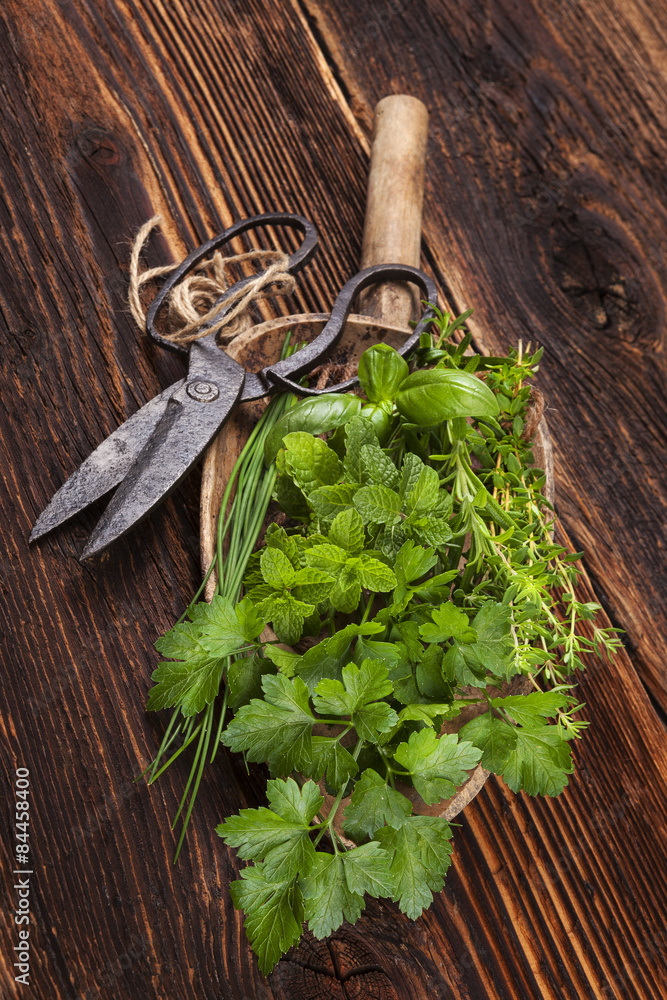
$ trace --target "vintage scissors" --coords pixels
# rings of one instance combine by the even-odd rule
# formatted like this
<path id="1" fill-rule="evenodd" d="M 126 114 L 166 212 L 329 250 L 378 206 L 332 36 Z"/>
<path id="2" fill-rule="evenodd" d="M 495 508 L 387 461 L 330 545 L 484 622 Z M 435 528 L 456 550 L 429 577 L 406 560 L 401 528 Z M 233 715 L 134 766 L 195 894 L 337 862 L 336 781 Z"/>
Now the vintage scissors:
<path id="1" fill-rule="evenodd" d="M 188 375 L 163 391 L 111 433 L 59 489 L 34 525 L 30 542 L 44 536 L 120 484 L 82 551 L 81 562 L 92 557 L 120 538 L 159 505 L 185 477 L 228 418 L 235 406 L 285 389 L 301 396 L 344 391 L 359 383 L 357 377 L 320 390 L 301 385 L 298 380 L 329 357 L 340 340 L 356 294 L 367 286 L 386 281 L 409 281 L 418 284 L 427 302 L 435 306 L 438 296 L 434 282 L 418 269 L 402 265 L 384 264 L 366 268 L 347 282 L 337 297 L 325 327 L 313 341 L 288 358 L 251 374 L 219 348 L 214 332 L 183 346 L 162 337 L 155 328 L 155 320 L 172 288 L 203 260 L 232 238 L 259 226 L 286 226 L 300 231 L 304 237 L 301 246 L 289 259 L 287 270 L 295 273 L 311 259 L 317 247 L 317 231 L 305 217 L 286 213 L 271 213 L 242 220 L 193 251 L 166 280 L 147 312 L 146 327 L 151 338 L 166 349 L 188 355 Z M 434 317 L 428 307 L 413 332 L 398 350 L 404 356 L 417 346 L 421 334 Z M 215 304 L 221 308 L 207 324 L 213 327 L 234 304 L 225 300 L 254 278 L 250 275 L 226 291 Z"/>

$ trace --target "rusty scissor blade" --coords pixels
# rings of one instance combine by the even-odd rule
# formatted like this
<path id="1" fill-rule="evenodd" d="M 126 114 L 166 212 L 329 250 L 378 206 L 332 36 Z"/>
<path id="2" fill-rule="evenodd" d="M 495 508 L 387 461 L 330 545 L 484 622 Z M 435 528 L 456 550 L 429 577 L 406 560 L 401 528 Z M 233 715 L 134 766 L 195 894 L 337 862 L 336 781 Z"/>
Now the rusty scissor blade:
<path id="1" fill-rule="evenodd" d="M 30 542 L 35 541 L 62 524 L 113 489 L 125 476 L 146 444 L 165 412 L 169 398 L 184 385 L 185 380 L 180 380 L 149 401 L 103 441 L 59 489 L 35 523 L 30 536 Z"/>
<path id="2" fill-rule="evenodd" d="M 124 478 L 90 537 L 81 557 L 81 561 L 91 558 L 122 536 L 160 504 L 188 473 L 230 414 L 243 390 L 245 371 L 216 346 L 213 339 L 206 338 L 191 344 L 189 377 L 169 398 L 161 419 Z"/>

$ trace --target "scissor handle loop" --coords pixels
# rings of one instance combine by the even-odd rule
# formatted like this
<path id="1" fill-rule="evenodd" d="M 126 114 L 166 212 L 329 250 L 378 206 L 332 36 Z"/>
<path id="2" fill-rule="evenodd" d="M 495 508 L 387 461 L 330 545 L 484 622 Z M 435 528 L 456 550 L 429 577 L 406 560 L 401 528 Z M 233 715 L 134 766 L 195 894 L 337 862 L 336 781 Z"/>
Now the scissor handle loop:
<path id="1" fill-rule="evenodd" d="M 161 346 L 173 352 L 188 355 L 189 346 L 176 343 L 160 335 L 155 328 L 155 321 L 158 313 L 165 303 L 169 294 L 174 287 L 203 260 L 208 257 L 221 246 L 236 236 L 253 229 L 263 226 L 285 226 L 303 233 L 304 238 L 298 250 L 288 258 L 287 270 L 291 273 L 297 272 L 311 259 L 317 248 L 318 236 L 315 228 L 309 220 L 301 215 L 290 213 L 267 213 L 239 221 L 200 246 L 186 257 L 176 269 L 167 278 L 155 298 L 149 306 L 146 317 L 146 328 L 150 337 Z M 221 296 L 214 305 L 221 307 L 209 325 L 217 324 L 232 307 L 236 299 L 225 306 L 225 300 L 257 278 L 253 274 L 236 283 Z"/>
<path id="2" fill-rule="evenodd" d="M 322 389 L 314 389 L 300 385 L 297 380 L 330 355 L 340 340 L 355 297 L 362 290 L 372 285 L 389 281 L 408 281 L 416 284 L 420 287 L 429 306 L 437 304 L 437 289 L 432 279 L 420 270 L 406 265 L 380 264 L 364 269 L 347 282 L 339 294 L 332 308 L 329 320 L 321 332 L 311 343 L 288 358 L 264 369 L 259 374 L 267 379 L 269 383 L 303 396 L 314 396 L 326 393 L 343 392 L 358 385 L 358 376 Z M 402 356 L 407 355 L 418 346 L 420 336 L 435 316 L 430 306 L 424 312 L 414 330 L 397 351 Z"/>

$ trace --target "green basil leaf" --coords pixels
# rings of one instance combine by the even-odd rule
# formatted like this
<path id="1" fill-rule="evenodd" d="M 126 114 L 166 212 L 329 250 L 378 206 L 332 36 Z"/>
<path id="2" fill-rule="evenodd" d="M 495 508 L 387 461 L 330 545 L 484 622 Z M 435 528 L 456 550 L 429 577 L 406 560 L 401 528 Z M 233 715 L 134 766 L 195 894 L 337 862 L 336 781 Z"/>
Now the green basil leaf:
<path id="1" fill-rule="evenodd" d="M 383 401 L 378 403 L 370 403 L 362 407 L 360 415 L 361 417 L 370 421 L 381 445 L 385 445 L 390 436 L 395 423 L 395 418 L 393 412 L 393 403 L 387 401 Z"/>
<path id="2" fill-rule="evenodd" d="M 360 384 L 371 404 L 386 401 L 393 401 L 401 385 L 409 374 L 408 365 L 395 349 L 386 344 L 381 343 L 373 346 L 364 352 L 360 358 L 358 371 Z"/>
<path id="3" fill-rule="evenodd" d="M 412 423 L 424 426 L 433 426 L 446 420 L 458 417 L 490 417 L 499 413 L 499 406 L 493 393 L 479 378 L 465 372 L 435 369 L 430 371 L 418 371 L 408 376 L 402 384 L 396 398 L 396 405 L 400 413 Z"/>

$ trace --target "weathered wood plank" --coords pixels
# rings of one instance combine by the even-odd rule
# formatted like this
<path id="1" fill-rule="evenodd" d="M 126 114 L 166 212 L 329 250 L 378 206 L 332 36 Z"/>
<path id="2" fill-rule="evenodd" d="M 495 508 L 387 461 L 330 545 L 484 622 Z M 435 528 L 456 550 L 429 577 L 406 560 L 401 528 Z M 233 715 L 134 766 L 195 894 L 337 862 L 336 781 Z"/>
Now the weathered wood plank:
<path id="1" fill-rule="evenodd" d="M 426 916 L 412 924 L 391 905 L 372 903 L 355 928 L 345 928 L 327 944 L 306 944 L 266 982 L 259 976 L 226 888 L 238 864 L 211 832 L 222 816 L 259 801 L 260 771 L 224 754 L 205 778 L 185 854 L 174 869 L 169 824 L 186 771 L 180 767 L 151 789 L 132 781 L 155 751 L 161 722 L 141 712 L 154 662 L 152 642 L 181 612 L 197 581 L 198 485 L 196 474 L 120 549 L 85 569 L 75 559 L 95 518 L 89 514 L 29 552 L 26 541 L 31 522 L 57 486 L 110 430 L 182 371 L 178 360 L 150 346 L 133 329 L 125 303 L 129 239 L 156 209 L 165 215 L 164 239 L 152 243 L 150 262 L 169 260 L 239 216 L 280 207 L 305 212 L 323 232 L 323 250 L 283 313 L 325 309 L 360 257 L 370 111 L 381 93 L 407 87 L 430 104 L 433 136 L 426 206 L 427 259 L 456 306 L 476 305 L 476 336 L 486 349 L 538 334 L 549 347 L 542 383 L 550 396 L 562 511 L 613 614 L 629 626 L 634 663 L 659 695 L 659 664 L 648 655 L 656 632 L 657 546 L 650 531 L 658 498 L 662 260 L 661 156 L 664 152 L 664 53 L 650 36 L 649 8 L 637 1 L 613 15 L 628 27 L 627 40 L 609 27 L 606 9 L 493 4 L 490 9 L 441 3 L 274 5 L 262 0 L 156 3 L 35 0 L 30 9 L 8 0 L 0 11 L 4 115 L 0 124 L 0 316 L 3 332 L 0 451 L 3 558 L 0 618 L 5 656 L 2 768 L 8 782 L 16 765 L 30 767 L 34 800 L 33 962 L 31 996 L 41 998 L 282 997 L 660 997 L 665 951 L 664 734 L 628 658 L 592 670 L 581 686 L 593 727 L 577 752 L 578 772 L 562 799 L 538 803 L 491 782 L 463 816 L 449 885 Z M 566 294 L 589 263 L 608 290 L 617 267 L 625 292 Z M 3 992 L 16 996 L 10 957 L 16 936 L 10 917 L 0 928 Z M 608 311 L 607 327 L 596 326 L 597 300 L 608 310 L 615 294 L 624 311 Z M 624 47 L 633 45 L 653 76 L 628 60 Z M 10 837 L 2 837 L 3 871 L 11 872 Z M 571 171 L 551 200 L 558 169 Z"/>

